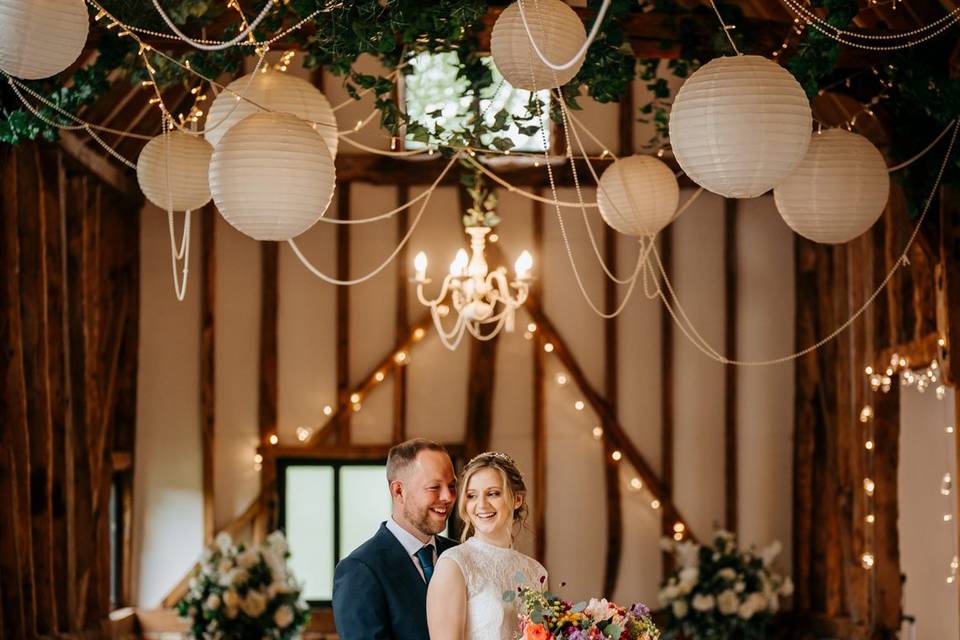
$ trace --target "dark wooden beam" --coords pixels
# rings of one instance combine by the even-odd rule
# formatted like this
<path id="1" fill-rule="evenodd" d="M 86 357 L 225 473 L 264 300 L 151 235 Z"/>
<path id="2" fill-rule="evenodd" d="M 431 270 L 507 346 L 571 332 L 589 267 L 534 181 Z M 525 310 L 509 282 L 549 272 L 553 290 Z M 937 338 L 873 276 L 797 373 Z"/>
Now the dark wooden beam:
<path id="1" fill-rule="evenodd" d="M 875 581 L 876 589 L 867 594 L 875 612 L 876 637 L 890 637 L 901 628 L 902 598 L 903 593 L 900 560 L 898 525 L 899 514 L 898 503 L 899 448 L 900 436 L 900 384 L 894 383 L 888 393 L 875 393 L 873 427 L 875 443 L 873 465 L 877 490 L 874 499 L 876 522 L 874 526 Z M 862 439 L 858 448 L 863 451 Z M 862 487 L 855 487 L 855 491 L 862 491 Z"/>
<path id="2" fill-rule="evenodd" d="M 660 362 L 661 396 L 661 464 L 660 478 L 665 496 L 672 501 L 674 470 L 674 332 L 672 315 L 661 305 L 660 320 L 660 343 L 661 347 Z M 662 265 L 665 272 L 670 273 L 672 269 L 673 241 L 673 229 L 669 226 L 660 233 L 660 248 Z M 673 568 L 673 555 L 664 551 L 662 555 L 662 572 L 665 577 Z M 664 511 L 661 522 L 661 533 L 665 536 L 673 536 L 673 524 Z"/>
<path id="3" fill-rule="evenodd" d="M 725 526 L 727 530 L 736 532 L 738 528 L 738 449 L 737 368 L 728 364 L 724 369 L 724 382 L 725 398 L 724 402 L 725 480 Z M 738 286 L 737 277 L 738 249 L 737 242 L 738 199 L 724 199 L 724 280 L 725 294 L 724 353 L 730 358 L 737 359 L 737 325 Z"/>
<path id="4" fill-rule="evenodd" d="M 399 344 L 410 334 L 408 302 L 408 268 L 409 262 L 407 245 L 404 245 L 396 259 L 396 288 L 395 343 Z M 392 369 L 394 382 L 393 425 L 392 439 L 395 444 L 407 440 L 406 418 L 407 408 L 407 369 L 404 364 L 395 362 Z M 407 234 L 409 227 L 409 211 L 405 209 L 396 216 L 396 238 L 398 245 Z M 397 205 L 400 206 L 410 200 L 409 186 L 401 185 L 397 187 Z"/>
<path id="5" fill-rule="evenodd" d="M 547 483 L 546 472 L 546 416 L 545 403 L 546 383 L 544 341 L 543 332 L 537 330 L 532 341 L 533 354 L 533 484 L 535 500 L 533 515 L 535 536 L 535 557 L 544 563 L 547 539 L 546 518 Z M 533 251 L 537 259 L 542 261 L 545 255 L 544 248 L 544 214 L 543 203 L 534 200 L 532 204 Z M 534 279 L 532 290 L 542 303 L 544 292 L 544 276 Z M 542 195 L 542 190 L 538 189 L 535 194 Z"/>
<path id="6" fill-rule="evenodd" d="M 66 153 L 93 175 L 133 202 L 143 202 L 144 197 L 130 171 L 115 161 L 96 151 L 81 140 L 79 136 L 68 131 L 61 131 L 59 144 Z"/>
<path id="7" fill-rule="evenodd" d="M 496 373 L 496 358 L 499 335 L 487 341 L 470 340 L 470 345 L 465 440 L 466 454 L 468 458 L 489 450 L 492 431 L 493 407 Z"/>
<path id="8" fill-rule="evenodd" d="M 202 481 L 203 503 L 203 528 L 205 544 L 209 544 L 214 540 L 215 528 L 215 358 L 216 278 L 216 218 L 218 214 L 212 203 L 200 211 L 201 250 L 200 261 L 200 300 L 201 312 L 200 341 L 200 396 Z"/>
<path id="9" fill-rule="evenodd" d="M 336 290 L 336 317 L 335 321 L 337 398 L 339 407 L 349 406 L 350 387 L 349 358 L 350 326 L 350 296 L 348 287 L 338 286 Z M 336 277 L 341 280 L 349 279 L 350 268 L 350 225 L 338 225 L 336 233 L 337 253 Z M 338 188 L 336 216 L 342 221 L 350 218 L 351 182 L 341 181 Z M 337 411 L 337 440 L 340 445 L 350 444 L 350 411 Z"/>
<path id="10" fill-rule="evenodd" d="M 277 435 L 277 415 L 278 389 L 277 385 L 278 333 L 277 321 L 278 303 L 278 242 L 261 242 L 261 302 L 259 352 L 259 366 L 260 370 L 258 406 L 259 420 L 259 435 L 261 444 L 270 444 L 270 440 Z"/>

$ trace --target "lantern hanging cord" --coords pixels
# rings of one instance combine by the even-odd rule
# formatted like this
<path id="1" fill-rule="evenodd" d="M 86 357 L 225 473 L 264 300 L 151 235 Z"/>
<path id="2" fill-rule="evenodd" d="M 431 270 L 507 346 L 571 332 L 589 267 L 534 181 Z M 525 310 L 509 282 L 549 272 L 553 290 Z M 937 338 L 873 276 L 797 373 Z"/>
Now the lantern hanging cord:
<path id="1" fill-rule="evenodd" d="M 736 45 L 734 40 L 729 32 L 737 27 L 734 25 L 727 25 L 724 21 L 714 1 L 715 0 L 710 0 L 711 7 L 713 8 L 726 36 L 737 56 L 742 55 Z"/>
<path id="2" fill-rule="evenodd" d="M 523 6 L 525 0 L 519 0 L 517 4 L 524 29 L 533 50 L 544 65 L 556 71 L 563 71 L 571 68 L 581 60 L 595 39 L 612 0 L 604 0 L 594 22 L 589 35 L 583 45 L 571 59 L 564 63 L 558 64 L 548 60 L 538 46 L 531 32 Z M 536 10 L 539 12 L 539 5 Z"/>

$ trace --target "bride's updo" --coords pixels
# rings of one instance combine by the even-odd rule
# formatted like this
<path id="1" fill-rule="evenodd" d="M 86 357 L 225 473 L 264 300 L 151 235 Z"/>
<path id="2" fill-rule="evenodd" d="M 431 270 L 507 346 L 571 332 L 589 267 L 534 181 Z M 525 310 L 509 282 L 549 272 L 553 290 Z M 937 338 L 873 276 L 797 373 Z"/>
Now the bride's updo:
<path id="1" fill-rule="evenodd" d="M 464 528 L 460 538 L 462 543 L 474 534 L 474 527 L 467 514 L 465 495 L 471 476 L 482 469 L 489 468 L 496 470 L 501 476 L 508 502 L 521 495 L 524 499 L 520 506 L 514 510 L 513 517 L 514 526 L 522 527 L 528 516 L 528 507 L 525 497 L 527 489 L 522 475 L 513 459 L 509 456 L 500 452 L 486 452 L 478 455 L 469 461 L 464 468 L 459 483 L 457 509 L 458 515 L 464 524 Z"/>

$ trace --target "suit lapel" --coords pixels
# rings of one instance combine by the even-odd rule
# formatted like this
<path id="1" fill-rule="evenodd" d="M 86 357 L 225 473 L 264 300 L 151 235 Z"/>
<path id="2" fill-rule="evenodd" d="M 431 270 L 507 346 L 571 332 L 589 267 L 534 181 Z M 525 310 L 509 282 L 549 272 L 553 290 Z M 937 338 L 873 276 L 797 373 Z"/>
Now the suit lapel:
<path id="1" fill-rule="evenodd" d="M 400 542 L 383 524 L 378 534 L 384 553 L 383 555 L 388 575 L 397 582 L 410 588 L 412 594 L 422 601 L 426 596 L 426 584 L 414 565 L 411 557 L 407 555 L 406 550 Z"/>

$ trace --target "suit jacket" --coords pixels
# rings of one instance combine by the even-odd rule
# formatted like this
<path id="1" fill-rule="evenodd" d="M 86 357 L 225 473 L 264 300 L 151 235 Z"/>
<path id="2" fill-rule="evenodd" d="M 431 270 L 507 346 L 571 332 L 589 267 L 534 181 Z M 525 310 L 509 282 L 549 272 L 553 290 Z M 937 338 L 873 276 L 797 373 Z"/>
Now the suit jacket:
<path id="1" fill-rule="evenodd" d="M 426 616 L 426 584 L 400 542 L 386 527 L 385 522 L 375 535 L 339 562 L 335 570 L 333 596 L 333 608 L 336 627 L 341 640 L 429 640 Z M 435 536 L 438 556 L 457 543 L 447 538 Z"/>

